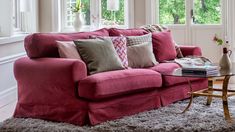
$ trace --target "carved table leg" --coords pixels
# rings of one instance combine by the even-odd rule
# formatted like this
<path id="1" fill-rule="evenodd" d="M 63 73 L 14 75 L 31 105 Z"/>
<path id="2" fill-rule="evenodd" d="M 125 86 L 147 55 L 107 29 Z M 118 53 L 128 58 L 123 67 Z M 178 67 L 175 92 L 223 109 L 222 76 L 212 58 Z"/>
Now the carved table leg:
<path id="1" fill-rule="evenodd" d="M 192 91 L 193 93 L 191 81 L 187 78 L 187 81 L 189 85 L 190 90 L 189 94 L 190 92 L 190 100 L 187 106 L 183 112 L 181 113 L 185 113 L 190 107 L 193 101 L 193 96 Z"/>
<path id="2" fill-rule="evenodd" d="M 213 79 L 212 78 L 208 78 L 208 93 L 211 94 L 213 93 Z M 207 101 L 206 105 L 210 105 L 212 101 L 212 96 L 207 96 Z"/>
<path id="3" fill-rule="evenodd" d="M 228 98 L 227 94 L 228 90 L 228 85 L 230 77 L 231 76 L 225 76 L 223 83 L 223 89 L 222 94 L 223 106 L 225 119 L 228 121 L 232 121 L 230 115 L 228 107 Z"/>

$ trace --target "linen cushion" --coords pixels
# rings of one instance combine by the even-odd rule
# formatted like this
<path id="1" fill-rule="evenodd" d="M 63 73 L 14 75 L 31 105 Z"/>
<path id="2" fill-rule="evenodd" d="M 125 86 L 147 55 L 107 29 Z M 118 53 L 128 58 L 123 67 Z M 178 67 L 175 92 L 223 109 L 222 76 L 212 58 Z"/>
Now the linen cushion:
<path id="1" fill-rule="evenodd" d="M 147 42 L 153 43 L 152 42 L 152 34 L 150 33 L 145 35 L 139 36 L 127 36 L 127 46 L 131 46 L 141 44 Z"/>
<path id="2" fill-rule="evenodd" d="M 165 32 L 154 33 L 152 34 L 153 44 L 153 51 L 155 56 L 157 60 L 157 61 L 162 62 L 169 60 L 172 60 L 176 58 L 177 54 L 175 48 L 174 42 L 172 38 L 171 33 L 170 31 L 163 31 Z"/>
<path id="3" fill-rule="evenodd" d="M 152 35 L 150 34 L 145 34 L 147 35 L 137 36 L 127 36 L 127 49 L 128 63 L 129 67 L 136 68 L 138 68 L 151 67 L 158 63 L 157 62 L 155 58 L 153 53 L 152 42 Z"/>
<path id="4" fill-rule="evenodd" d="M 101 39 L 97 38 L 97 39 L 76 40 L 74 41 L 77 47 L 78 51 L 85 63 L 86 63 L 90 74 L 94 74 L 96 73 L 114 70 L 119 70 L 124 69 L 124 68 L 114 48 L 112 41 L 109 39 Z"/>
<path id="5" fill-rule="evenodd" d="M 24 46 L 27 53 L 28 57 L 32 58 L 51 57 L 59 57 L 58 49 L 57 46 L 56 41 L 72 41 L 76 39 L 88 39 L 90 35 L 103 36 L 109 36 L 109 33 L 107 29 L 104 28 L 99 30 L 91 32 L 87 32 L 69 33 L 35 33 L 26 37 L 25 40 Z"/>
<path id="6" fill-rule="evenodd" d="M 187 79 L 189 79 L 190 81 L 194 81 L 205 80 L 202 78 L 194 78 L 186 77 L 188 78 L 181 77 L 177 77 L 169 76 L 165 75 L 171 73 L 176 69 L 181 67 L 178 64 L 174 63 L 159 63 L 159 64 L 155 66 L 150 68 L 151 69 L 158 72 L 162 74 L 163 84 L 163 85 L 167 87 L 167 86 L 171 86 L 184 83 L 188 83 Z"/>
<path id="7" fill-rule="evenodd" d="M 90 36 L 91 39 L 102 38 L 100 39 L 105 38 L 110 38 L 118 55 L 121 61 L 123 66 L 126 68 L 128 68 L 128 64 L 127 53 L 127 42 L 126 37 L 122 36 L 112 37 L 108 37 L 94 36 Z"/>
<path id="8" fill-rule="evenodd" d="M 141 44 L 130 46 L 128 46 L 127 55 L 128 53 L 128 61 L 129 67 L 136 68 L 152 67 L 153 66 L 156 64 L 157 64 L 157 62 L 154 56 L 152 49 L 152 43 L 148 42 L 146 42 Z"/>
<path id="9" fill-rule="evenodd" d="M 79 54 L 73 41 L 57 41 L 57 45 L 59 54 L 61 58 L 66 58 L 77 59 L 81 59 L 81 58 Z"/>
<path id="10" fill-rule="evenodd" d="M 139 28 L 128 29 L 124 29 L 110 28 L 109 31 L 109 35 L 112 36 L 122 36 L 120 35 L 127 36 L 138 36 L 146 34 L 148 34 L 148 32 L 143 29 Z"/>
<path id="11" fill-rule="evenodd" d="M 145 69 L 128 69 L 130 70 L 113 71 L 105 72 L 92 75 L 87 77 L 79 82 L 78 91 L 79 96 L 82 97 L 93 100 L 100 99 L 117 96 L 119 95 L 123 95 L 137 91 L 148 90 L 156 89 L 161 87 L 162 83 L 161 75 L 157 72 L 151 70 Z"/>

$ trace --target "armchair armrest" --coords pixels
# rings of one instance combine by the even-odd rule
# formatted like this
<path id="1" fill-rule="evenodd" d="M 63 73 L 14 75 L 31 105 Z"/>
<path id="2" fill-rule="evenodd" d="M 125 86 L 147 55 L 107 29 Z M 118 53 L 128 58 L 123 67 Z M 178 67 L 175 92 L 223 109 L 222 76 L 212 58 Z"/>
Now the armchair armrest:
<path id="1" fill-rule="evenodd" d="M 202 55 L 201 48 L 196 46 L 187 46 L 181 45 L 179 46 L 183 55 L 183 56 L 187 56 L 191 55 L 200 56 Z"/>

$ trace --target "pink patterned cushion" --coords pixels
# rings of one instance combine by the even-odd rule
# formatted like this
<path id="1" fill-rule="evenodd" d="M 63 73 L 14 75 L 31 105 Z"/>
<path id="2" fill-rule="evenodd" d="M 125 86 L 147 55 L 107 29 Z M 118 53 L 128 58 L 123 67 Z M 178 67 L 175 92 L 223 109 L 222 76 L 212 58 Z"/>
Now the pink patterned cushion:
<path id="1" fill-rule="evenodd" d="M 126 45 L 127 41 L 125 37 L 110 37 L 112 41 L 116 51 L 122 63 L 125 68 L 128 68 L 128 64 L 127 53 L 127 47 Z"/>

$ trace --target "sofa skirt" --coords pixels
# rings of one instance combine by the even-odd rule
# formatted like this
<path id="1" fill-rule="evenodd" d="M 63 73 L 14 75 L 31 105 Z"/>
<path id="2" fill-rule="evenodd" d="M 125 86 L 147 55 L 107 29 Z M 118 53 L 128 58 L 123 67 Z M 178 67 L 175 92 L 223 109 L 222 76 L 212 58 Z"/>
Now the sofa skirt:
<path id="1" fill-rule="evenodd" d="M 122 117 L 132 115 L 141 112 L 158 108 L 164 106 L 168 105 L 174 102 L 188 98 L 189 98 L 189 94 L 188 93 L 190 90 L 188 83 L 184 83 L 174 86 L 172 86 L 154 90 L 155 91 L 144 92 L 128 96 L 120 97 L 118 98 L 100 102 L 90 102 L 88 108 L 89 106 L 88 116 L 89 114 L 89 120 L 91 125 L 95 125 L 106 121 L 111 120 L 117 119 Z M 193 90 L 200 90 L 205 88 L 209 85 L 207 79 L 203 79 L 205 80 L 196 81 L 192 82 L 192 86 Z"/>

